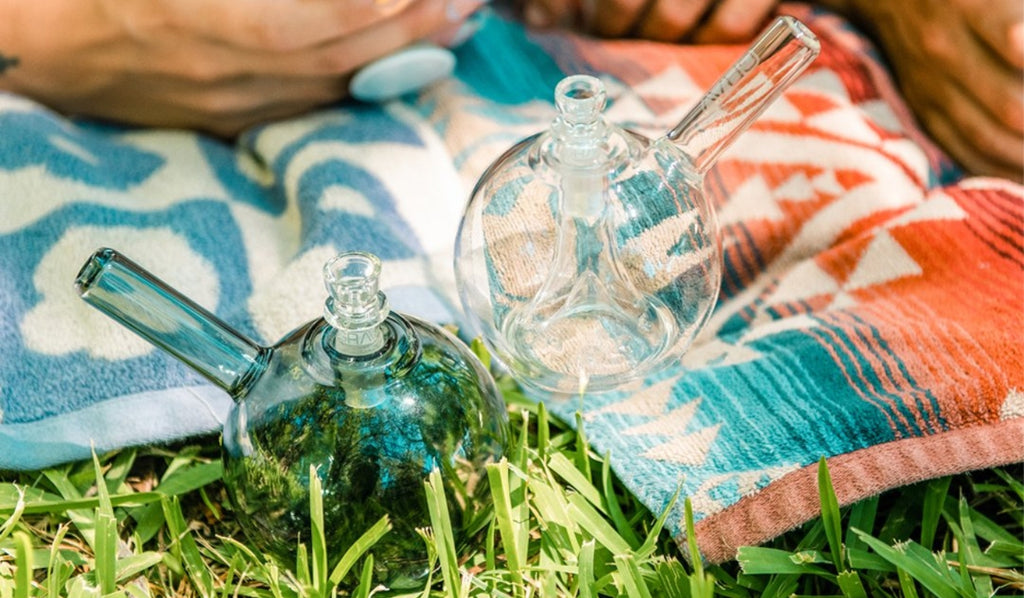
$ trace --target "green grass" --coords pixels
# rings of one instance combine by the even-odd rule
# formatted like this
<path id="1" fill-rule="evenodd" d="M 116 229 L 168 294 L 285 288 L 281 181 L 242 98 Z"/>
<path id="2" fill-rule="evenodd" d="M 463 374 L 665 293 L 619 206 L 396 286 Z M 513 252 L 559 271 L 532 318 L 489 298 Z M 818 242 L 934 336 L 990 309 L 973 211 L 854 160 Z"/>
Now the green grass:
<path id="1" fill-rule="evenodd" d="M 592 452 L 584 434 L 549 418 L 543 407 L 524 401 L 508 380 L 501 381 L 509 404 L 515 439 L 507 459 L 488 468 L 492 508 L 469 521 L 476 531 L 470 546 L 456 546 L 441 483 L 433 477 L 423 487 L 433 525 L 420 532 L 435 567 L 424 588 L 407 596 L 503 596 L 516 597 L 607 596 L 646 597 L 777 596 L 932 596 L 960 598 L 1024 594 L 1024 490 L 1019 471 L 991 470 L 909 486 L 840 510 L 826 468 L 819 468 L 822 517 L 764 546 L 741 548 L 737 561 L 711 567 L 692 558 L 696 546 L 678 546 L 663 529 L 664 518 L 646 511 L 615 479 L 603 457 Z M 39 596 L 188 596 L 230 597 L 367 596 L 381 593 L 372 580 L 374 543 L 390 529 L 385 517 L 342 554 L 329 554 L 324 543 L 321 496 L 315 491 L 311 500 L 312 526 L 309 546 L 299 546 L 292 562 L 279 563 L 250 549 L 232 516 L 223 487 L 216 438 L 196 445 L 125 450 L 89 461 L 36 472 L 0 472 L 0 598 Z"/>

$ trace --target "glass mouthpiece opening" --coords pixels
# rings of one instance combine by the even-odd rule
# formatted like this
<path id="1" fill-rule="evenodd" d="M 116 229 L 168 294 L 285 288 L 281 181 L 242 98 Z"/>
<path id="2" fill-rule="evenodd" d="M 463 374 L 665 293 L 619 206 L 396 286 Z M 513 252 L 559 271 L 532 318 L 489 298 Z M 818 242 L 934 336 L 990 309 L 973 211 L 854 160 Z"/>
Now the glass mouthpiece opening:
<path id="1" fill-rule="evenodd" d="M 606 103 L 606 93 L 603 83 L 597 78 L 587 75 L 575 75 L 563 79 L 558 85 L 555 92 L 555 98 L 556 106 L 562 119 L 571 124 L 585 124 L 592 123 L 600 119 Z"/>
<path id="2" fill-rule="evenodd" d="M 383 338 L 380 327 L 389 314 L 389 307 L 385 296 L 379 289 L 379 279 L 381 271 L 381 262 L 377 256 L 363 252 L 345 252 L 330 260 L 324 267 L 325 285 L 329 294 L 325 306 L 325 319 L 336 330 L 335 349 L 347 355 L 364 355 L 374 352 L 382 346 Z"/>

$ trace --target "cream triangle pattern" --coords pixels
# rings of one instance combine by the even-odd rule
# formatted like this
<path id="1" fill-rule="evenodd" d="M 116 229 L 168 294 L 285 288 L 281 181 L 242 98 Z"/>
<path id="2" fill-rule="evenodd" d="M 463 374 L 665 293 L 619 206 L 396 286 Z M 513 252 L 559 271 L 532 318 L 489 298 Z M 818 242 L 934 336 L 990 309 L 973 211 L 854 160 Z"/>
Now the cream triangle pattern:
<path id="1" fill-rule="evenodd" d="M 760 117 L 766 121 L 798 123 L 803 119 L 803 114 L 797 107 L 784 96 L 780 96 L 772 104 L 764 114 Z"/>
<path id="2" fill-rule="evenodd" d="M 830 310 L 837 310 L 851 308 L 857 305 L 856 299 L 848 293 L 844 292 L 839 292 L 834 298 L 827 308 Z"/>
<path id="3" fill-rule="evenodd" d="M 704 480 L 697 489 L 691 492 L 689 496 L 695 512 L 704 513 L 710 513 L 719 511 L 728 505 L 713 497 L 715 490 L 726 484 L 734 483 L 736 487 L 735 494 L 741 497 L 751 495 L 772 482 L 799 468 L 794 465 L 783 465 L 769 468 L 737 472 L 732 472 L 711 476 Z M 733 492 L 729 492 L 731 500 Z M 681 528 L 686 527 L 684 522 Z"/>
<path id="4" fill-rule="evenodd" d="M 834 71 L 826 69 L 811 70 L 802 77 L 798 85 L 793 87 L 803 92 L 815 94 L 827 99 L 833 103 L 838 103 L 843 100 L 849 100 L 849 95 L 843 82 Z"/>
<path id="5" fill-rule="evenodd" d="M 704 94 L 704 89 L 694 81 L 692 77 L 676 64 L 671 64 L 659 73 L 651 77 L 634 87 L 638 95 L 665 98 L 684 98 L 689 97 L 695 99 Z"/>
<path id="6" fill-rule="evenodd" d="M 756 340 L 762 338 L 787 331 L 800 330 L 806 330 L 818 327 L 820 322 L 809 314 L 799 314 L 797 315 L 776 320 L 772 320 L 766 323 L 755 327 L 751 327 L 742 337 L 743 342 L 748 343 Z"/>
<path id="7" fill-rule="evenodd" d="M 627 436 L 644 435 L 672 436 L 677 434 L 688 426 L 696 413 L 700 403 L 700 398 L 689 401 L 652 421 L 625 429 L 622 434 Z"/>
<path id="8" fill-rule="evenodd" d="M 858 105 L 859 109 L 865 113 L 875 125 L 889 132 L 898 134 L 903 131 L 903 126 L 898 117 L 893 111 L 887 102 L 880 99 L 868 100 L 861 101 Z"/>
<path id="9" fill-rule="evenodd" d="M 882 142 L 881 147 L 882 152 L 897 161 L 907 165 L 909 171 L 926 178 L 929 167 L 929 162 L 927 156 L 921 151 L 921 147 L 909 139 L 900 138 L 898 139 L 889 139 Z"/>
<path id="10" fill-rule="evenodd" d="M 616 123 L 638 122 L 650 122 L 654 117 L 652 112 L 643 100 L 637 96 L 635 92 L 627 89 L 617 96 L 605 112 L 605 116 L 608 121 Z"/>
<path id="11" fill-rule="evenodd" d="M 617 414 L 656 417 L 663 414 L 671 397 L 678 378 L 669 378 L 637 391 L 625 400 L 608 404 L 596 410 L 588 412 L 584 418 L 591 420 L 601 415 L 610 414 Z"/>
<path id="12" fill-rule="evenodd" d="M 780 280 L 777 287 L 765 301 L 766 305 L 776 305 L 799 301 L 822 295 L 832 295 L 840 290 L 840 286 L 836 280 L 813 260 L 805 260 L 796 266 Z"/>
<path id="13" fill-rule="evenodd" d="M 1009 392 L 1000 409 L 1000 420 L 1006 420 L 1020 417 L 1024 417 L 1024 392 L 1014 389 Z"/>
<path id="14" fill-rule="evenodd" d="M 834 170 L 829 169 L 816 176 L 812 180 L 812 184 L 815 190 L 819 193 L 834 195 L 838 195 L 843 193 L 847 190 L 840 184 L 836 178 Z"/>
<path id="15" fill-rule="evenodd" d="M 654 447 L 641 454 L 648 459 L 663 461 L 694 467 L 703 465 L 712 446 L 718 435 L 721 424 L 716 424 L 687 435 L 677 437 L 667 442 Z"/>
<path id="16" fill-rule="evenodd" d="M 887 231 L 881 230 L 870 243 L 844 286 L 844 290 L 855 290 L 888 282 L 910 276 L 916 276 L 922 274 L 922 269 L 894 238 Z"/>
<path id="17" fill-rule="evenodd" d="M 778 195 L 773 192 L 763 177 L 758 174 L 750 177 L 731 193 L 728 201 L 720 212 L 719 221 L 722 225 L 755 220 L 766 220 L 774 222 L 781 221 L 786 217 L 774 199 Z"/>
<path id="18" fill-rule="evenodd" d="M 953 199 L 941 192 L 935 192 L 928 200 L 892 221 L 886 228 L 893 228 L 919 222 L 945 220 L 963 220 L 968 216 Z"/>
<path id="19" fill-rule="evenodd" d="M 702 368 L 710 365 L 723 366 L 737 365 L 761 359 L 763 355 L 759 352 L 743 344 L 731 344 L 715 338 L 704 343 L 696 344 L 683 356 L 682 363 L 686 368 Z"/>
<path id="20" fill-rule="evenodd" d="M 826 131 L 830 134 L 839 136 L 845 140 L 871 145 L 877 145 L 881 140 L 877 132 L 862 119 L 851 119 L 849 111 L 846 107 L 842 107 L 814 115 L 807 119 L 807 124 L 822 131 Z"/>
<path id="21" fill-rule="evenodd" d="M 611 106 L 606 112 L 606 118 L 611 122 L 630 125 L 638 131 L 653 138 L 660 137 L 669 128 L 673 126 L 684 116 L 696 99 L 702 95 L 703 89 L 686 73 L 676 65 L 671 65 L 658 74 L 633 87 L 609 88 L 609 96 L 615 98 Z"/>
<path id="22" fill-rule="evenodd" d="M 797 172 L 776 187 L 774 194 L 780 201 L 801 202 L 817 199 L 818 195 L 810 180 L 804 172 Z"/>

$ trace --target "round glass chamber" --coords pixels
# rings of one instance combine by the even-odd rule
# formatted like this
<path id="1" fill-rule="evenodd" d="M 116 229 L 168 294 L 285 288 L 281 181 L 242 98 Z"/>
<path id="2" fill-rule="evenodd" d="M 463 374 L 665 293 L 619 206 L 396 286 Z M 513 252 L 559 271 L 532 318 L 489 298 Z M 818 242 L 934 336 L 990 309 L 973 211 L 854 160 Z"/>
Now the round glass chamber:
<path id="1" fill-rule="evenodd" d="M 474 331 L 524 386 L 555 393 L 599 392 L 621 388 L 679 360 L 708 319 L 718 297 L 722 273 L 720 241 L 714 207 L 704 189 L 703 176 L 722 153 L 806 67 L 818 53 L 818 39 L 796 19 L 781 16 L 666 135 L 654 140 L 607 123 L 602 114 L 607 95 L 600 79 L 584 75 L 569 76 L 558 84 L 554 96 L 557 113 L 549 129 L 513 145 L 484 172 L 470 196 L 456 241 L 455 271 L 463 308 Z"/>
<path id="2" fill-rule="evenodd" d="M 557 116 L 550 130 L 518 143 L 489 168 L 475 188 L 463 220 L 456 246 L 456 273 L 464 307 L 488 345 L 521 382 L 552 392 L 606 391 L 629 382 L 681 357 L 706 319 L 717 298 L 722 275 L 716 216 L 689 157 L 670 140 L 652 141 L 607 123 L 601 115 L 606 95 L 599 79 L 576 75 L 562 81 L 556 91 Z"/>

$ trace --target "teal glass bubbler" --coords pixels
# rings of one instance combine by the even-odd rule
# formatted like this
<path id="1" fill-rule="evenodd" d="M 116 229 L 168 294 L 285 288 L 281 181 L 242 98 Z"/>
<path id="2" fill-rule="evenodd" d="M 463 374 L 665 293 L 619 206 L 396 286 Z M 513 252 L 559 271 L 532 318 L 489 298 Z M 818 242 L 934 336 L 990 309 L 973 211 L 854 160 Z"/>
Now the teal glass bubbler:
<path id="1" fill-rule="evenodd" d="M 80 295 L 87 302 L 192 367 L 236 399 L 223 430 L 224 481 L 239 521 L 252 543 L 290 563 L 298 542 L 309 543 L 310 470 L 315 471 L 323 488 L 324 528 L 330 554 L 341 554 L 385 513 L 394 527 L 373 549 L 377 579 L 395 588 L 413 586 L 425 576 L 428 566 L 425 546 L 415 529 L 430 526 L 424 483 L 433 470 L 440 470 L 455 526 L 486 480 L 484 465 L 503 456 L 509 434 L 506 409 L 491 375 L 467 347 L 442 328 L 390 310 L 385 294 L 377 290 L 381 264 L 377 256 L 359 252 L 343 253 L 326 264 L 324 272 L 328 293 L 324 316 L 294 330 L 273 347 L 259 346 L 113 249 L 100 249 L 87 260 L 74 283 Z"/>
<path id="2" fill-rule="evenodd" d="M 727 147 L 788 87 L 819 53 L 818 39 L 793 17 L 779 17 L 668 133 L 654 140 L 607 122 L 602 114 L 607 94 L 600 79 L 585 75 L 569 76 L 557 85 L 554 96 L 558 112 L 549 129 L 519 142 L 495 160 L 481 176 L 466 207 L 456 241 L 455 270 L 461 300 L 470 328 L 523 385 L 546 392 L 573 394 L 617 390 L 678 362 L 708 319 L 718 297 L 722 275 L 721 250 L 715 208 L 703 185 L 704 176 Z"/>

